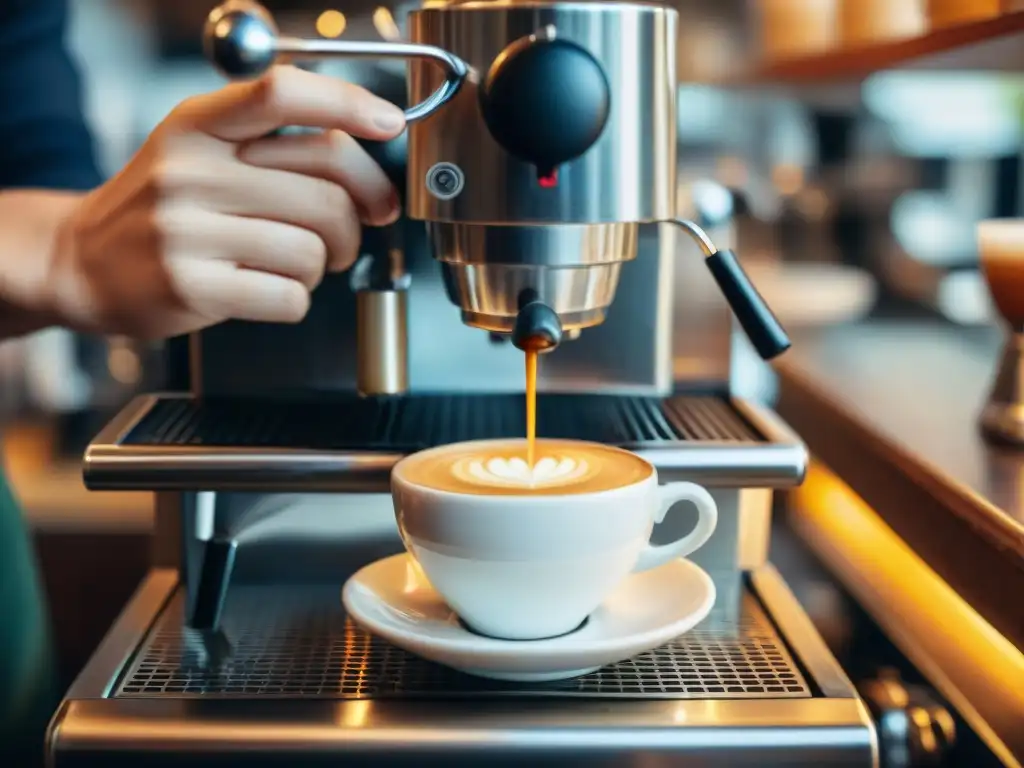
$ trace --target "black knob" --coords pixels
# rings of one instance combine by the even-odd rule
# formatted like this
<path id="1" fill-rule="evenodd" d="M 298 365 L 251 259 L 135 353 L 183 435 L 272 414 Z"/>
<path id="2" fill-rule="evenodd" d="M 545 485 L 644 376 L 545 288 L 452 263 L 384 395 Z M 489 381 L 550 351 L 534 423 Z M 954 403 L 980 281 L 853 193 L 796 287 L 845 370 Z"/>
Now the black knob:
<path id="1" fill-rule="evenodd" d="M 360 139 L 356 140 L 380 167 L 399 193 L 400 198 L 404 201 L 406 188 L 408 145 L 408 132 L 404 131 L 395 138 L 382 142 Z M 378 97 L 391 102 L 403 109 L 407 106 L 406 81 L 404 74 L 398 76 L 384 70 L 374 69 L 372 78 L 362 84 Z"/>
<path id="2" fill-rule="evenodd" d="M 562 339 L 562 328 L 560 320 L 556 312 L 541 301 L 532 301 L 522 306 L 517 315 L 511 336 L 513 345 L 522 350 L 544 352 L 552 350 L 559 345 Z"/>
<path id="3" fill-rule="evenodd" d="M 548 177 L 562 164 L 583 154 L 598 140 L 608 120 L 610 107 L 610 87 L 601 65 L 588 51 L 571 42 L 558 39 L 527 38 L 509 46 L 496 58 L 479 89 L 479 98 L 483 118 L 492 136 L 511 155 L 536 166 L 539 176 Z"/>
<path id="4" fill-rule="evenodd" d="M 232 79 L 257 76 L 263 73 L 273 65 L 277 54 L 277 29 L 272 17 L 262 6 L 251 0 L 229 0 L 209 13 L 204 27 L 203 40 L 205 55 L 224 75 Z"/>
<path id="5" fill-rule="evenodd" d="M 399 193 L 400 197 L 404 199 L 406 186 L 406 174 L 408 150 L 408 133 L 404 130 L 399 136 L 384 142 L 380 142 L 358 139 L 357 141 L 380 167 Z"/>

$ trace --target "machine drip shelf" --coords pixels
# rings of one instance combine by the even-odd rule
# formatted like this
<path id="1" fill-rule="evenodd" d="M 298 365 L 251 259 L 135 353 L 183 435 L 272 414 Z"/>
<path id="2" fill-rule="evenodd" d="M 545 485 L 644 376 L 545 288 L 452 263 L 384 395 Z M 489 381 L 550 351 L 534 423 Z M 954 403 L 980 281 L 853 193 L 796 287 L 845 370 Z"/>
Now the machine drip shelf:
<path id="1" fill-rule="evenodd" d="M 119 698 L 155 697 L 217 699 L 242 697 L 287 699 L 308 698 L 335 699 L 545 697 L 632 698 L 772 698 L 811 697 L 811 689 L 755 595 L 745 593 L 738 617 L 713 612 L 698 628 L 657 649 L 578 678 L 552 683 L 531 684 L 505 683 L 468 676 L 408 654 L 360 629 L 344 613 L 337 588 L 313 587 L 245 586 L 229 592 L 219 646 L 184 624 L 184 594 L 177 593 L 148 636 L 113 694 Z"/>
<path id="2" fill-rule="evenodd" d="M 746 575 L 740 612 L 723 614 L 717 609 L 695 629 L 660 648 L 576 679 L 544 684 L 501 683 L 469 677 L 423 661 L 362 632 L 346 618 L 338 584 L 241 583 L 232 589 L 226 608 L 221 643 L 185 626 L 185 590 L 174 571 L 153 570 L 71 689 L 50 730 L 50 764 L 60 768 L 94 765 L 171 764 L 165 756 L 192 764 L 294 766 L 363 765 L 532 766 L 667 764 L 696 761 L 705 766 L 821 765 L 858 767 L 877 764 L 876 742 L 866 709 L 777 572 L 766 565 Z"/>
<path id="3" fill-rule="evenodd" d="M 336 397 L 267 400 L 199 399 L 177 395 L 139 397 L 127 406 L 87 448 L 84 469 L 86 485 L 93 490 L 267 490 L 387 492 L 390 469 L 402 456 L 431 446 L 476 439 L 522 437 L 525 427 L 525 402 L 519 394 L 423 395 L 382 398 Z M 663 470 L 685 471 L 690 479 L 729 486 L 786 487 L 800 482 L 806 465 L 806 450 L 800 440 L 770 411 L 738 398 L 708 395 L 683 395 L 667 398 L 607 395 L 546 395 L 538 399 L 538 428 L 541 436 L 602 442 L 635 450 Z"/>
<path id="4" fill-rule="evenodd" d="M 416 395 L 386 398 L 339 397 L 326 399 L 276 400 L 159 400 L 124 440 L 125 445 L 244 447 L 284 449 L 413 451 L 447 443 L 486 438 L 522 438 L 526 419 L 523 395 Z M 562 437 L 618 444 L 632 444 L 719 439 L 739 443 L 758 443 L 762 436 L 720 397 L 698 397 L 663 401 L 655 398 L 590 395 L 541 395 L 538 404 L 538 426 L 542 437 Z"/>

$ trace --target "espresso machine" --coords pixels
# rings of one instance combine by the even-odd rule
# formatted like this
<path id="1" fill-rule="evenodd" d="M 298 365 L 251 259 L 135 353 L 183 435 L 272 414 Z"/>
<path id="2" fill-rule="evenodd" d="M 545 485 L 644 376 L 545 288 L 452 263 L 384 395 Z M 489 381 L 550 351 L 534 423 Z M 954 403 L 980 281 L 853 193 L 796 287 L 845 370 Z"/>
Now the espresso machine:
<path id="1" fill-rule="evenodd" d="M 275 62 L 350 57 L 406 60 L 407 132 L 390 143 L 366 146 L 399 186 L 407 215 L 393 226 L 365 233 L 362 256 L 348 275 L 329 276 L 315 293 L 308 318 L 294 327 L 230 322 L 188 338 L 188 388 L 136 398 L 93 440 L 85 456 L 84 475 L 90 489 L 156 491 L 154 568 L 63 701 L 51 724 L 47 747 L 52 765 L 358 765 L 514 765 L 667 766 L 689 758 L 702 765 L 877 765 L 876 737 L 867 709 L 767 557 L 773 491 L 800 483 L 808 460 L 803 443 L 770 409 L 731 395 L 729 366 L 738 327 L 765 359 L 785 351 L 789 341 L 727 247 L 731 227 L 695 194 L 676 204 L 677 10 L 655 3 L 510 1 L 433 3 L 408 13 L 406 40 L 303 39 L 280 36 L 269 13 L 251 2 L 230 1 L 210 13 L 204 47 L 213 64 L 231 78 L 262 76 Z M 716 610 L 698 628 L 661 648 L 582 677 L 555 683 L 503 683 L 466 676 L 411 656 L 364 632 L 346 617 L 339 595 L 344 579 L 371 560 L 402 551 L 388 493 L 390 468 L 404 455 L 429 446 L 477 438 L 522 437 L 525 427 L 523 346 L 544 346 L 539 376 L 538 435 L 605 442 L 629 448 L 655 464 L 663 481 L 692 480 L 710 488 L 719 506 L 719 528 L 693 559 L 714 578 Z M 680 508 L 655 531 L 655 540 L 693 522 Z"/>

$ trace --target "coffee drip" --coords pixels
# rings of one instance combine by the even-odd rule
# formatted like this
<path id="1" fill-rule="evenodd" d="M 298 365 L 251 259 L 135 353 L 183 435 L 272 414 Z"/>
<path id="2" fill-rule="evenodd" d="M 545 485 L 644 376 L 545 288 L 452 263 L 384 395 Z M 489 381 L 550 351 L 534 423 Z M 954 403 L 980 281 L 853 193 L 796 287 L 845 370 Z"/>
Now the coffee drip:
<path id="1" fill-rule="evenodd" d="M 512 343 L 525 353 L 526 391 L 526 403 L 527 465 L 532 468 L 536 461 L 536 393 L 538 358 L 539 354 L 552 351 L 560 344 L 563 336 L 561 323 L 557 314 L 544 303 L 531 297 L 523 301 L 515 321 L 512 333 Z"/>
<path id="2" fill-rule="evenodd" d="M 534 467 L 536 459 L 536 390 L 538 355 L 537 350 L 527 350 L 525 354 L 526 370 L 526 424 L 527 446 L 527 464 L 530 468 Z"/>

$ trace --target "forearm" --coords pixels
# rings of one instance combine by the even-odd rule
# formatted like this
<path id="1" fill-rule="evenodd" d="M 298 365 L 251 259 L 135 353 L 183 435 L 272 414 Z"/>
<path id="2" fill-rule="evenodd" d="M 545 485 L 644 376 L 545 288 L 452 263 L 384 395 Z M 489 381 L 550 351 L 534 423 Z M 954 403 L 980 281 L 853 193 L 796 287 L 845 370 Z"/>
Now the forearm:
<path id="1" fill-rule="evenodd" d="M 52 282 L 61 246 L 62 228 L 82 197 L 80 193 L 43 190 L 11 190 L 0 192 L 0 339 L 13 337 L 65 322 L 54 298 L 56 294 Z"/>

